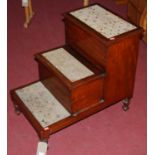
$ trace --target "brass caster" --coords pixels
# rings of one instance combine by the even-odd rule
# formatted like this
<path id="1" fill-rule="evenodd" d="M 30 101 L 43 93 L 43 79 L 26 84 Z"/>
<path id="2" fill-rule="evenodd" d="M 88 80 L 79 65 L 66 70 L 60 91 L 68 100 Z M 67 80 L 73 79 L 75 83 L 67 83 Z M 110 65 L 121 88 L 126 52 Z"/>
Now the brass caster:
<path id="1" fill-rule="evenodd" d="M 123 104 L 122 109 L 125 111 L 129 110 L 130 99 L 127 98 L 123 100 Z"/>

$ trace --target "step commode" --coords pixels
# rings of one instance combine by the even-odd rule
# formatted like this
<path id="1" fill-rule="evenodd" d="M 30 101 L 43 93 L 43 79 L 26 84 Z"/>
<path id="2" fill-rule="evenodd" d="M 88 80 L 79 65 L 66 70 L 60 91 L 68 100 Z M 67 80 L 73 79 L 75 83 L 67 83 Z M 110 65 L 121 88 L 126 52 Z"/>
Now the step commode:
<path id="1" fill-rule="evenodd" d="M 11 96 L 14 103 L 15 109 L 18 114 L 22 112 L 37 132 L 41 141 L 38 145 L 38 149 L 37 153 L 46 154 L 47 144 L 50 135 L 93 114 L 122 100 L 123 102 L 123 110 L 128 110 L 130 101 L 133 95 L 134 85 L 138 54 L 138 47 L 140 38 L 142 35 L 142 29 L 130 23 L 104 7 L 98 4 L 94 4 L 80 9 L 74 10 L 64 14 L 65 30 L 65 46 L 46 51 L 35 55 L 35 59 L 38 63 L 39 77 L 39 81 L 15 89 L 11 91 Z"/>
<path id="2" fill-rule="evenodd" d="M 39 123 L 44 128 L 61 120 L 65 118 L 70 116 L 70 114 L 59 102 L 48 90 L 41 82 L 37 82 L 18 89 L 15 92 L 22 101 L 23 103 L 32 114 Z"/>
<path id="3" fill-rule="evenodd" d="M 89 62 L 86 60 L 82 62 L 81 61 L 82 58 L 78 59 L 71 54 L 69 49 L 63 48 L 65 47 L 61 47 L 56 49 L 55 49 L 39 54 L 36 55 L 36 58 L 39 64 L 40 79 L 43 83 L 56 97 L 66 108 L 70 113 L 78 113 L 82 110 L 86 109 L 98 103 L 102 100 L 103 96 L 103 80 L 104 72 L 94 67 L 94 65 L 90 64 L 86 66 Z"/>

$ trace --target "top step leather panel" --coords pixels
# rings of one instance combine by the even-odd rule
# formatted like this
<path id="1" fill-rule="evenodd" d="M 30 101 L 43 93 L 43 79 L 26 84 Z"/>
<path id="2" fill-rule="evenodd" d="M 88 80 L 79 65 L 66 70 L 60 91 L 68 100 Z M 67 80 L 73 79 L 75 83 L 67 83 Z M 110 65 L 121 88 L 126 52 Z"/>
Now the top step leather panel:
<path id="1" fill-rule="evenodd" d="M 109 11 L 98 5 L 95 5 L 91 6 L 74 11 L 70 12 L 70 14 L 79 20 L 95 30 L 108 39 L 133 30 L 137 28 L 137 27 L 126 21 L 118 16 L 117 16 Z"/>

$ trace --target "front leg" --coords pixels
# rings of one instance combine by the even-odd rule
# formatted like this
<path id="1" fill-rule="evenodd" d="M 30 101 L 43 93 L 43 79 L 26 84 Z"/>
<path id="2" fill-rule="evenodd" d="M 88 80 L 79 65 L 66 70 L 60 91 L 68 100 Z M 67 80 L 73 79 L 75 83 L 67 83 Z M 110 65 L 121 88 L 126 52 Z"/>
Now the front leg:
<path id="1" fill-rule="evenodd" d="M 125 98 L 122 102 L 123 102 L 123 106 L 122 107 L 124 111 L 127 111 L 129 109 L 130 99 L 129 98 Z"/>
<path id="2" fill-rule="evenodd" d="M 84 0 L 84 4 L 82 5 L 87 6 L 89 5 L 89 0 Z"/>

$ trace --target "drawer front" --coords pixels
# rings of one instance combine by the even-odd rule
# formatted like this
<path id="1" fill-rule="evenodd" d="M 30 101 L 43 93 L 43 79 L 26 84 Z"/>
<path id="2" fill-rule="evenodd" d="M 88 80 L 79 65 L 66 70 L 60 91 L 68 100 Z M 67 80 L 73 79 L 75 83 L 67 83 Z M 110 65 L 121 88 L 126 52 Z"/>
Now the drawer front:
<path id="1" fill-rule="evenodd" d="M 75 88 L 72 92 L 72 109 L 73 113 L 77 113 L 76 112 L 90 108 L 92 106 L 100 103 L 101 100 L 102 102 L 103 96 L 103 78 L 100 78 L 95 80 L 80 86 L 80 87 Z"/>

